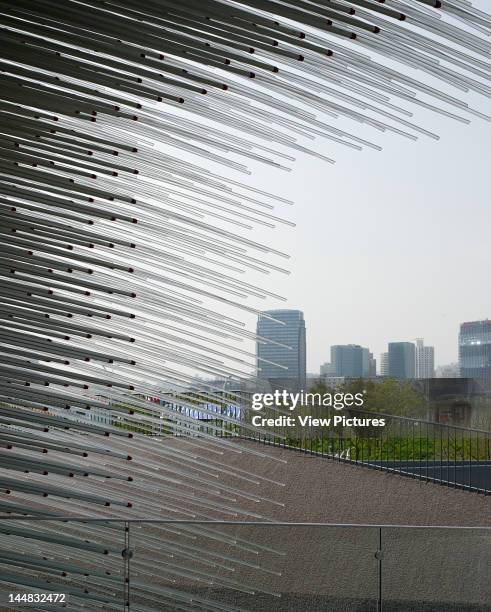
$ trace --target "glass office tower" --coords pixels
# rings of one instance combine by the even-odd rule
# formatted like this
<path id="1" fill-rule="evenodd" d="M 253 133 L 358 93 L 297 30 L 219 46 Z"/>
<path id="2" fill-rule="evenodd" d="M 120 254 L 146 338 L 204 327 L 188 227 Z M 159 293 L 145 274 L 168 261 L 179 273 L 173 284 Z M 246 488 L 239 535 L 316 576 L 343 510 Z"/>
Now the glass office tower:
<path id="1" fill-rule="evenodd" d="M 331 368 L 334 376 L 353 378 L 363 378 L 374 377 L 376 374 L 376 363 L 369 349 L 355 344 L 350 344 L 346 345 L 335 345 L 331 346 Z"/>
<path id="2" fill-rule="evenodd" d="M 349 345 L 335 345 L 331 346 L 331 364 L 333 364 L 334 373 L 336 376 L 355 377 L 359 378 L 364 376 L 364 349 L 358 345 L 353 344 Z M 366 367 L 368 371 L 368 365 Z"/>
<path id="3" fill-rule="evenodd" d="M 415 377 L 415 345 L 410 342 L 391 342 L 388 346 L 388 354 L 389 376 L 400 379 L 411 379 Z"/>
<path id="4" fill-rule="evenodd" d="M 460 327 L 459 342 L 459 359 L 460 377 L 472 378 L 479 382 L 483 389 L 487 391 L 491 391 L 491 320 L 482 320 L 462 323 Z"/>
<path id="5" fill-rule="evenodd" d="M 257 324 L 257 355 L 258 377 L 262 379 L 267 379 L 273 389 L 281 390 L 285 389 L 295 393 L 306 389 L 306 334 L 304 317 L 302 311 L 281 309 L 268 311 L 259 316 Z"/>

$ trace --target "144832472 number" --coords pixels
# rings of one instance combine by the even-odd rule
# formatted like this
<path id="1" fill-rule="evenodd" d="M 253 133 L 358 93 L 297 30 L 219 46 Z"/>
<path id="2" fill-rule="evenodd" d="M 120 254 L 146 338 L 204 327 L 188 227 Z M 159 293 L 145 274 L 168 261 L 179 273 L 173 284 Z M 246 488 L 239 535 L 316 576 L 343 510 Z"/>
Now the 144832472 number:
<path id="1" fill-rule="evenodd" d="M 10 593 L 8 596 L 9 603 L 17 604 L 34 603 L 55 603 L 62 604 L 67 602 L 67 595 L 63 593 Z"/>

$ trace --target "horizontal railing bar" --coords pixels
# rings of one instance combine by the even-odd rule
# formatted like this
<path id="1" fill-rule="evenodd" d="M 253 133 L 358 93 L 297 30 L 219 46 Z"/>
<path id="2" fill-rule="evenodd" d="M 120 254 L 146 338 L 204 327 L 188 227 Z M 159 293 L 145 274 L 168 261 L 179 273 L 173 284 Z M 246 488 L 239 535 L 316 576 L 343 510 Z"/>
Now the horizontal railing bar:
<path id="1" fill-rule="evenodd" d="M 483 525 L 472 526 L 446 525 L 424 525 L 390 524 L 348 523 L 291 522 L 279 521 L 266 522 L 264 521 L 242 521 L 210 520 L 206 521 L 192 520 L 152 519 L 126 518 L 98 518 L 76 517 L 24 517 L 7 517 L 1 516 L 0 520 L 32 521 L 61 522 L 103 523 L 107 522 L 124 524 L 128 523 L 135 524 L 159 524 L 182 525 L 216 525 L 247 526 L 268 527 L 277 526 L 300 527 L 328 527 L 351 528 L 361 528 L 428 529 L 479 530 L 491 531 L 491 526 Z"/>
<path id="2" fill-rule="evenodd" d="M 366 415 L 373 416 L 374 418 L 381 417 L 385 417 L 402 421 L 419 423 L 431 425 L 435 427 L 459 430 L 471 433 L 480 433 L 491 437 L 491 431 L 487 430 L 468 428 L 466 427 L 433 421 L 400 415 L 378 412 L 350 407 L 346 409 L 350 412 L 355 412 Z"/>
<path id="3" fill-rule="evenodd" d="M 485 430 L 454 425 L 432 421 L 420 418 L 374 411 L 350 406 L 345 408 L 345 411 L 358 413 L 375 418 L 384 417 L 401 421 L 429 425 L 442 429 L 465 431 L 471 434 L 475 433 L 483 434 L 487 436 L 491 436 L 491 430 Z M 206 419 L 202 419 L 203 425 L 208 421 L 214 421 L 219 420 L 224 413 L 217 412 Z M 331 407 L 327 407 L 335 414 L 346 414 L 340 410 L 338 411 Z M 302 406 L 305 408 L 318 408 L 323 406 L 313 404 L 312 406 Z M 246 410 L 248 406 L 241 406 L 241 410 Z M 179 400 L 176 398 L 175 405 L 179 405 Z M 240 426 L 240 422 L 235 423 L 235 425 Z M 196 410 L 199 411 L 199 405 L 197 405 Z M 214 402 L 208 402 L 212 404 Z"/>

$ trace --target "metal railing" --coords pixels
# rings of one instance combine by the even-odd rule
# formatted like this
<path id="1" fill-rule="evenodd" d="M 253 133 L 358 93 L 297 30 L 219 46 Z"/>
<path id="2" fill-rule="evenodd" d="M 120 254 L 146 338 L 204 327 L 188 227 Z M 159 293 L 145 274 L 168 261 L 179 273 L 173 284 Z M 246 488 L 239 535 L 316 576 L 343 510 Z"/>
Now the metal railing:
<path id="1" fill-rule="evenodd" d="M 194 521 L 11 517 L 0 519 L 0 608 L 13 610 L 29 595 L 32 601 L 35 594 L 65 594 L 65 599 L 57 608 L 103 610 L 196 610 L 228 612 L 280 612 L 291 610 L 298 612 L 337 612 L 341 611 L 388 612 L 477 612 L 486 609 L 491 529 L 483 527 L 212 521 Z"/>
<path id="2" fill-rule="evenodd" d="M 221 425 L 223 431 L 220 435 L 238 437 L 323 457 L 338 461 L 342 461 L 475 492 L 489 494 L 491 490 L 491 431 L 467 428 L 420 419 L 381 413 L 370 412 L 353 408 L 342 412 L 329 408 L 322 408 L 315 413 L 310 407 L 305 414 L 314 413 L 313 418 L 330 419 L 330 425 L 316 426 L 312 424 L 304 426 L 297 424 L 293 426 L 280 425 L 267 427 L 267 431 L 257 428 L 252 431 L 240 425 L 214 420 L 215 425 Z M 340 416 L 350 419 L 384 419 L 385 426 L 334 426 L 334 417 Z M 242 420 L 248 425 L 254 413 L 242 411 Z M 271 418 L 278 417 L 278 412 L 270 413 Z"/>

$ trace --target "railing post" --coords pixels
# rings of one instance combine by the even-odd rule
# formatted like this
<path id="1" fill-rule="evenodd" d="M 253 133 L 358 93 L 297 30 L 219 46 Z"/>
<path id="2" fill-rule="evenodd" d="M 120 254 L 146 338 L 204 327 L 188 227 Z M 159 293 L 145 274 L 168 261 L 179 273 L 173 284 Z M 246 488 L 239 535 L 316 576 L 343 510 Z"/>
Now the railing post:
<path id="1" fill-rule="evenodd" d="M 127 520 L 124 523 L 124 548 L 122 554 L 124 562 L 124 591 L 123 595 L 124 601 L 124 606 L 123 608 L 124 612 L 129 612 L 130 608 L 130 560 L 132 556 L 132 552 L 130 548 L 130 524 Z"/>
<path id="2" fill-rule="evenodd" d="M 378 562 L 378 585 L 377 608 L 377 612 L 382 612 L 383 607 L 382 596 L 382 564 L 383 560 L 382 537 L 382 527 L 378 527 L 378 548 L 375 554 L 375 556 Z"/>
<path id="3" fill-rule="evenodd" d="M 469 451 L 468 455 L 469 469 L 469 488 L 472 489 L 472 431 L 470 431 L 469 434 Z"/>
<path id="4" fill-rule="evenodd" d="M 453 429 L 455 438 L 454 449 L 454 461 L 453 478 L 453 482 L 454 488 L 456 488 L 457 482 L 457 461 L 458 439 L 458 431 L 459 430 L 454 427 Z"/>

